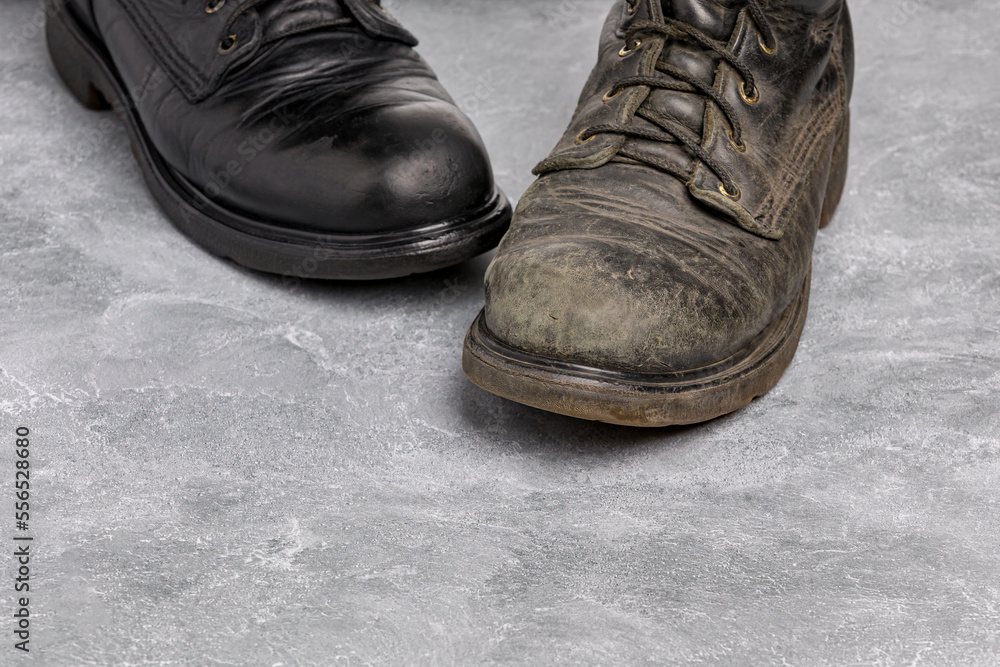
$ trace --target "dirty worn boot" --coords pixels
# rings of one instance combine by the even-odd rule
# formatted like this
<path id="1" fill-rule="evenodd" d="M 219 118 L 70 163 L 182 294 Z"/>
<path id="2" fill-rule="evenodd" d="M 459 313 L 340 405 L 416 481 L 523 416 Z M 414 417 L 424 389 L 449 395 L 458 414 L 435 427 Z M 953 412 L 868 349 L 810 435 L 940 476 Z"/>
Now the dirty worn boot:
<path id="1" fill-rule="evenodd" d="M 618 0 L 604 26 L 598 60 L 568 130 L 551 155 L 535 168 L 539 177 L 524 196 L 486 277 L 486 305 L 465 339 L 464 369 L 473 382 L 492 392 L 532 406 L 581 418 L 639 427 L 702 422 L 739 409 L 774 386 L 793 357 L 807 313 L 812 249 L 817 230 L 829 221 L 840 198 L 846 173 L 853 48 L 850 18 L 844 0 Z"/>
<path id="2" fill-rule="evenodd" d="M 483 142 L 468 118 L 458 109 L 424 60 L 411 49 L 417 41 L 374 0 L 47 0 L 47 44 L 56 69 L 69 88 L 90 109 L 113 108 L 124 121 L 149 188 L 176 226 L 210 251 L 255 269 L 300 277 L 359 279 L 396 277 L 455 264 L 495 246 L 509 225 L 510 207 L 496 186 Z"/>

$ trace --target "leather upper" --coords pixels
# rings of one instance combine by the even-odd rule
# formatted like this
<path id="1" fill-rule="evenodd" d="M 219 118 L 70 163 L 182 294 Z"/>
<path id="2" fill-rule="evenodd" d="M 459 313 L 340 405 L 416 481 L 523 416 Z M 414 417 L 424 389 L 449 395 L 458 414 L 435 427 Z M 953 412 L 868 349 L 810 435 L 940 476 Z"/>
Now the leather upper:
<path id="1" fill-rule="evenodd" d="M 841 0 L 770 0 L 764 9 L 778 48 L 770 55 L 744 0 L 643 0 L 616 2 L 603 29 L 598 60 L 567 131 L 549 157 L 535 168 L 540 177 L 521 199 L 512 225 L 487 273 L 486 324 L 493 334 L 513 347 L 554 359 L 623 371 L 664 372 L 698 368 L 729 358 L 781 314 L 801 287 L 809 268 L 833 150 L 845 128 L 853 69 L 850 18 Z M 639 21 L 663 22 L 679 18 L 719 41 L 752 72 L 760 101 L 750 105 L 741 98 L 739 72 L 702 46 L 658 35 L 642 35 L 637 49 L 625 44 L 630 25 Z M 645 76 L 671 77 L 656 69 L 659 62 L 710 83 L 729 104 L 741 126 L 743 152 L 730 140 L 732 128 L 717 104 L 698 92 L 634 86 L 615 96 L 608 95 L 619 80 Z M 640 134 L 665 135 L 664 128 L 691 134 L 708 157 L 739 186 L 738 198 L 725 195 L 719 174 L 679 141 L 649 139 L 625 133 L 600 132 L 586 141 L 587 128 L 618 126 Z"/>
<path id="2" fill-rule="evenodd" d="M 181 177 L 215 202 L 252 217 L 295 229 L 335 233 L 369 233 L 411 229 L 465 216 L 486 207 L 495 190 L 487 153 L 472 123 L 456 106 L 425 61 L 411 48 L 417 41 L 373 0 L 71 0 L 77 13 L 85 17 L 109 53 L 152 142 L 165 162 Z"/>

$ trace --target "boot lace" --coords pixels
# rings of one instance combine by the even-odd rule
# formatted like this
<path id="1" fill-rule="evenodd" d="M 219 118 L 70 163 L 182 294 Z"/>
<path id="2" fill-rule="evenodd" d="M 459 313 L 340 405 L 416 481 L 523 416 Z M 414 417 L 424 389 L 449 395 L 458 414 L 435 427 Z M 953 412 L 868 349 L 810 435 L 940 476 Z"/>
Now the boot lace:
<path id="1" fill-rule="evenodd" d="M 620 53 L 624 58 L 640 47 L 644 38 L 661 35 L 667 38 L 697 45 L 714 53 L 738 72 L 742 80 L 740 92 L 745 104 L 754 105 L 760 100 L 752 71 L 726 48 L 727 44 L 714 39 L 688 23 L 668 17 L 664 23 L 649 21 L 638 21 L 631 26 L 625 36 L 626 44 Z M 722 193 L 734 199 L 739 199 L 739 188 L 725 168 L 702 147 L 701 140 L 678 119 L 664 115 L 655 123 L 663 132 L 614 124 L 595 125 L 579 133 L 578 143 L 589 141 L 599 134 L 610 134 L 661 142 L 680 143 L 694 156 L 709 167 L 720 178 Z M 742 152 L 746 150 L 742 137 L 743 129 L 735 109 L 711 83 L 700 80 L 661 60 L 656 63 L 656 70 L 671 77 L 643 76 L 628 77 L 616 83 L 605 96 L 605 100 L 612 99 L 627 89 L 639 86 L 680 92 L 701 94 L 717 106 L 730 126 L 730 139 L 735 148 Z M 777 48 L 774 33 L 758 0 L 746 0 L 750 15 L 759 32 L 761 49 L 772 55 Z M 690 173 L 663 165 L 655 167 L 685 180 L 691 177 Z"/>

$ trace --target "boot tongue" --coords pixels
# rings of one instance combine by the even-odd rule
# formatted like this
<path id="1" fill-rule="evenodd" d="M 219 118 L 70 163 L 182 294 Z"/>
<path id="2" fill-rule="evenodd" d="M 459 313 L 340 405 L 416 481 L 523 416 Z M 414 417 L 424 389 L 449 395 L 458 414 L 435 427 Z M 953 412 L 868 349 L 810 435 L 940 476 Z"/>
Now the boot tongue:
<path id="1" fill-rule="evenodd" d="M 708 36 L 721 41 L 728 41 L 735 26 L 735 22 L 739 13 L 746 4 L 746 0 L 661 0 L 662 8 L 664 16 L 682 21 L 703 32 Z"/>
<path id="2" fill-rule="evenodd" d="M 380 0 L 259 0 L 258 10 L 263 21 L 265 41 L 272 41 L 291 35 L 318 29 L 348 25 L 356 22 L 369 36 L 396 40 L 412 46 L 417 43 L 415 38 L 401 26 L 382 8 Z"/>
<path id="3" fill-rule="evenodd" d="M 340 22 L 347 24 L 351 17 L 337 0 L 269 0 L 258 7 L 264 28 L 264 41 L 273 41 L 289 35 Z"/>

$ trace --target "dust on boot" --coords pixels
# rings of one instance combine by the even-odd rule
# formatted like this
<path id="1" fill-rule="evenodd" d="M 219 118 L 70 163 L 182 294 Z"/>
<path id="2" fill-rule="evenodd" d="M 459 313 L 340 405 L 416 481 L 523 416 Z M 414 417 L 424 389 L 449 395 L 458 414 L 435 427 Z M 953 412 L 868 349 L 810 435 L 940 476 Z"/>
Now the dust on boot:
<path id="1" fill-rule="evenodd" d="M 850 95 L 853 77 L 853 36 L 844 0 L 620 0 L 613 8 L 602 33 L 599 57 L 565 136 L 535 171 L 539 177 L 523 197 L 486 277 L 486 305 L 467 335 L 463 365 L 469 378 L 481 387 L 517 402 L 576 417 L 638 427 L 703 422 L 738 409 L 774 387 L 793 357 L 805 320 L 809 295 L 811 256 L 817 230 L 831 219 L 846 179 Z"/>

